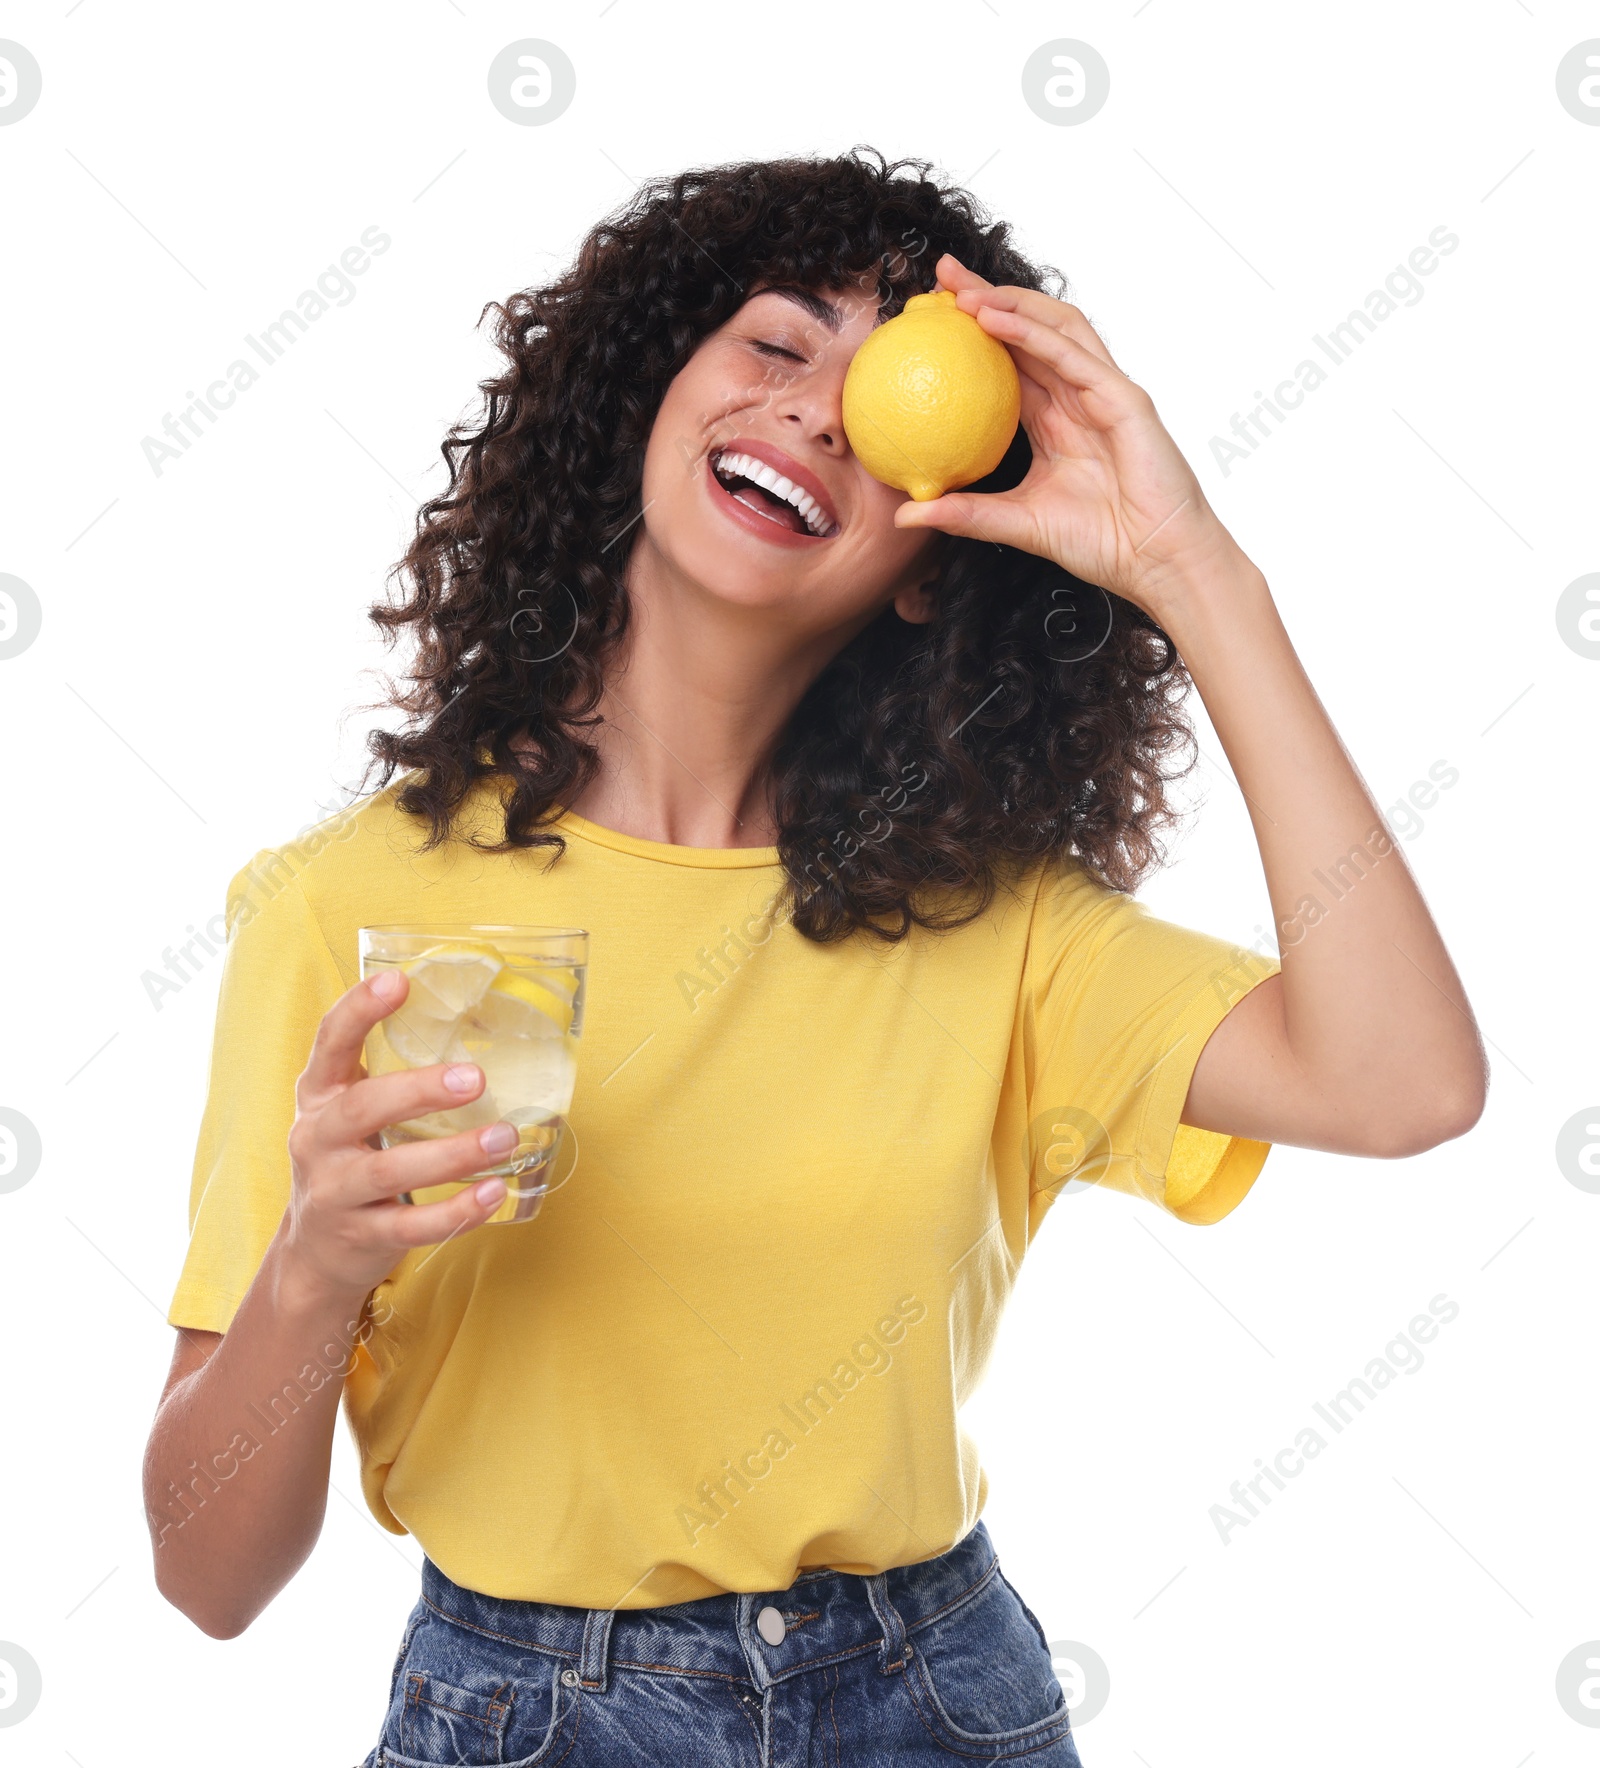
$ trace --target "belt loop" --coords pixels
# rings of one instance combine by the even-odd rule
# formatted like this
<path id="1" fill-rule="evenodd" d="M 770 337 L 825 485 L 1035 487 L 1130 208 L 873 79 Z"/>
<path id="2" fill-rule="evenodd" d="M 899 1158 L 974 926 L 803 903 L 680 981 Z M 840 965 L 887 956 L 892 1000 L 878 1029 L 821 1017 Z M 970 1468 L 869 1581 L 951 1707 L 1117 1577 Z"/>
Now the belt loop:
<path id="1" fill-rule="evenodd" d="M 607 1665 L 610 1636 L 616 1611 L 592 1609 L 586 1613 L 578 1673 L 578 1681 L 586 1689 L 604 1692 L 607 1685 Z"/>
<path id="2" fill-rule="evenodd" d="M 886 1574 L 881 1573 L 868 1576 L 865 1581 L 868 1598 L 875 1615 L 882 1626 L 884 1636 L 879 1648 L 878 1659 L 880 1671 L 886 1675 L 903 1670 L 908 1652 L 907 1635 L 903 1621 L 888 1594 Z"/>

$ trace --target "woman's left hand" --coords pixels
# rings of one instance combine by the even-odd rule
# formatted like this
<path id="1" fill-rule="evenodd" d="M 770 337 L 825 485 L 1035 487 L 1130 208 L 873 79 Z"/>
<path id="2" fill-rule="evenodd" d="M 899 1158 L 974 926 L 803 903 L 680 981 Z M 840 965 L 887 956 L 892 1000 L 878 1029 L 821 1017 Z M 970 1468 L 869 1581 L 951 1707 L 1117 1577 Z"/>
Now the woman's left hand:
<path id="1" fill-rule="evenodd" d="M 1122 373 L 1086 316 L 1077 307 L 1024 287 L 991 285 L 947 253 L 937 264 L 940 286 L 956 291 L 957 305 L 1010 350 L 1021 380 L 1021 418 L 1034 458 L 1016 489 L 990 493 L 955 491 L 922 503 L 909 499 L 895 511 L 897 527 L 921 526 L 1013 546 L 1050 559 L 1080 579 L 1124 597 L 1157 619 L 1217 562 L 1242 558 L 1240 550 L 1205 498 L 1194 473 L 1160 420 L 1150 396 Z"/>

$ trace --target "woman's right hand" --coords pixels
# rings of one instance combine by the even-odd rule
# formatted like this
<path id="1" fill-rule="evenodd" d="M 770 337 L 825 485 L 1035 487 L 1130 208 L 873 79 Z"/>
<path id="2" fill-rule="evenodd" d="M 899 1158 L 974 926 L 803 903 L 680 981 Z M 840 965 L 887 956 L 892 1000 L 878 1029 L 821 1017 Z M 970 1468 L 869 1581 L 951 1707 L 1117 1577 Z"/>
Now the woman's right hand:
<path id="1" fill-rule="evenodd" d="M 426 1113 L 465 1105 L 482 1093 L 485 1077 L 476 1065 L 438 1065 L 366 1077 L 361 1059 L 367 1032 L 403 1002 L 410 984 L 402 972 L 384 971 L 350 989 L 324 1015 L 296 1091 L 297 1114 L 288 1139 L 292 1173 L 291 1197 L 281 1229 L 284 1276 L 318 1298 L 345 1298 L 358 1307 L 410 1248 L 444 1242 L 485 1222 L 507 1193 L 503 1179 L 486 1179 L 443 1201 L 414 1205 L 399 1200 L 399 1194 L 466 1178 L 515 1148 L 518 1131 L 507 1123 L 383 1150 L 373 1143 L 379 1129 Z"/>

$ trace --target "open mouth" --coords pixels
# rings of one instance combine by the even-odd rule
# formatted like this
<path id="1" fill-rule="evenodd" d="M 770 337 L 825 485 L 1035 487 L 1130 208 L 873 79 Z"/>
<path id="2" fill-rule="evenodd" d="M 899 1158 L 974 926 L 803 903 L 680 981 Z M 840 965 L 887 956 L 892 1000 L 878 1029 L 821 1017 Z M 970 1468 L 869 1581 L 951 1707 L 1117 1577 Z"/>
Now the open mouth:
<path id="1" fill-rule="evenodd" d="M 789 532 L 814 539 L 828 539 L 839 531 L 839 526 L 812 496 L 765 463 L 748 454 L 731 448 L 719 450 L 710 457 L 709 466 L 718 484 L 737 502 Z"/>

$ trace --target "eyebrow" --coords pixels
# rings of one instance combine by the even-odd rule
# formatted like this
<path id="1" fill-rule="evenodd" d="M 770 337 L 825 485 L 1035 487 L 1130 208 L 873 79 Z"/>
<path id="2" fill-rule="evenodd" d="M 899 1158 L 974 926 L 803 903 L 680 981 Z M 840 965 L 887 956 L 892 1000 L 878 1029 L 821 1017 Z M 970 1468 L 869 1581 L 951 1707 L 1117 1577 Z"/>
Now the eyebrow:
<path id="1" fill-rule="evenodd" d="M 835 334 L 843 329 L 845 318 L 836 305 L 813 290 L 797 285 L 777 285 L 760 288 L 748 298 L 753 299 L 758 295 L 776 294 L 796 304 Z"/>

